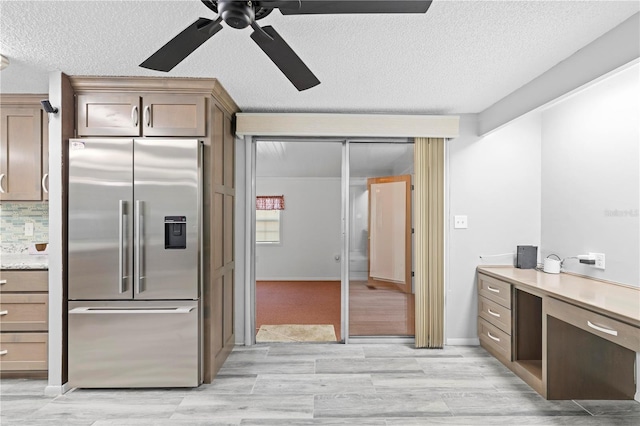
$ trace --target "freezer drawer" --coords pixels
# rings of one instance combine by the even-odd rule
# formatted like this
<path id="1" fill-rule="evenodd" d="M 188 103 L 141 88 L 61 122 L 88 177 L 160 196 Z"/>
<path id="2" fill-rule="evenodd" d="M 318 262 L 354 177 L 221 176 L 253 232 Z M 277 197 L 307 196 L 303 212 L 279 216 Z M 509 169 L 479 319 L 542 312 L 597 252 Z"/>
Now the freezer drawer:
<path id="1" fill-rule="evenodd" d="M 200 384 L 199 359 L 199 317 L 197 301 L 121 302 L 70 302 L 68 319 L 69 329 L 69 382 L 72 387 L 93 388 L 156 387 L 195 387 Z"/>

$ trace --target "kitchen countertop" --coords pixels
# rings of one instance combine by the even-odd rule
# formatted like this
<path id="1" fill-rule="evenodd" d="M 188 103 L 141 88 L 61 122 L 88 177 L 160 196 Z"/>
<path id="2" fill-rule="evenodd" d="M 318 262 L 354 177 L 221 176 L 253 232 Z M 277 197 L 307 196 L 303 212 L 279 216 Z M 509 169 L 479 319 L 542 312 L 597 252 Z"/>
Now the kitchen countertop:
<path id="1" fill-rule="evenodd" d="M 24 253 L 2 253 L 0 256 L 0 269 L 7 270 L 17 270 L 40 269 L 48 269 L 48 255 L 32 255 Z"/>

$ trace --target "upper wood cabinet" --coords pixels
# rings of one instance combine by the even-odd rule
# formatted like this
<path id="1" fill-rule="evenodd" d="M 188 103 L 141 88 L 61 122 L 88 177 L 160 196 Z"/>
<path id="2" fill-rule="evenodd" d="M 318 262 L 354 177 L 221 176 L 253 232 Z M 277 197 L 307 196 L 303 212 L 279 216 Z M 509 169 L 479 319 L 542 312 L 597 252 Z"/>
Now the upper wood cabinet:
<path id="1" fill-rule="evenodd" d="M 42 200 L 47 202 L 49 199 L 49 118 L 47 113 L 42 113 L 43 118 L 42 129 L 42 176 L 41 180 Z"/>
<path id="2" fill-rule="evenodd" d="M 199 137 L 206 136 L 205 97 L 200 95 L 158 94 L 146 94 L 142 96 L 131 94 L 79 94 L 77 98 L 77 136 L 170 136 Z"/>
<path id="3" fill-rule="evenodd" d="M 0 172 L 0 199 L 18 201 L 37 201 L 42 200 L 42 182 L 43 178 L 42 167 L 42 108 L 32 107 L 4 106 L 0 107 L 1 115 Z"/>

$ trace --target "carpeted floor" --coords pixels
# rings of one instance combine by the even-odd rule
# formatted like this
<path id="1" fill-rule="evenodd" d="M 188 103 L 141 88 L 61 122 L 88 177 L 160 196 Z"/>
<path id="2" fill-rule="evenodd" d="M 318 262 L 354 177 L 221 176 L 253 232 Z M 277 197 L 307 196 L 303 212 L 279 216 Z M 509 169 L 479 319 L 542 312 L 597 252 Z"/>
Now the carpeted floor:
<path id="1" fill-rule="evenodd" d="M 262 325 L 287 324 L 330 324 L 334 326 L 335 333 L 338 341 L 341 340 L 340 332 L 341 298 L 340 281 L 256 281 L 256 333 Z"/>

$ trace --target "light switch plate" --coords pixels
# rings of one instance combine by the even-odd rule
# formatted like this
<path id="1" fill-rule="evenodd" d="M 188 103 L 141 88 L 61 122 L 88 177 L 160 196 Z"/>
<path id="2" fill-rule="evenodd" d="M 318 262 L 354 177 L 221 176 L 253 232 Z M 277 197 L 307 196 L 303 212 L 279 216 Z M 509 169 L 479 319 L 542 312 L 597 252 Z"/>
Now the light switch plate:
<path id="1" fill-rule="evenodd" d="M 34 234 L 34 224 L 31 222 L 26 222 L 24 226 L 24 232 L 25 236 L 33 236 Z"/>
<path id="2" fill-rule="evenodd" d="M 467 229 L 468 227 L 467 216 L 465 215 L 455 215 L 454 218 L 454 229 Z"/>

